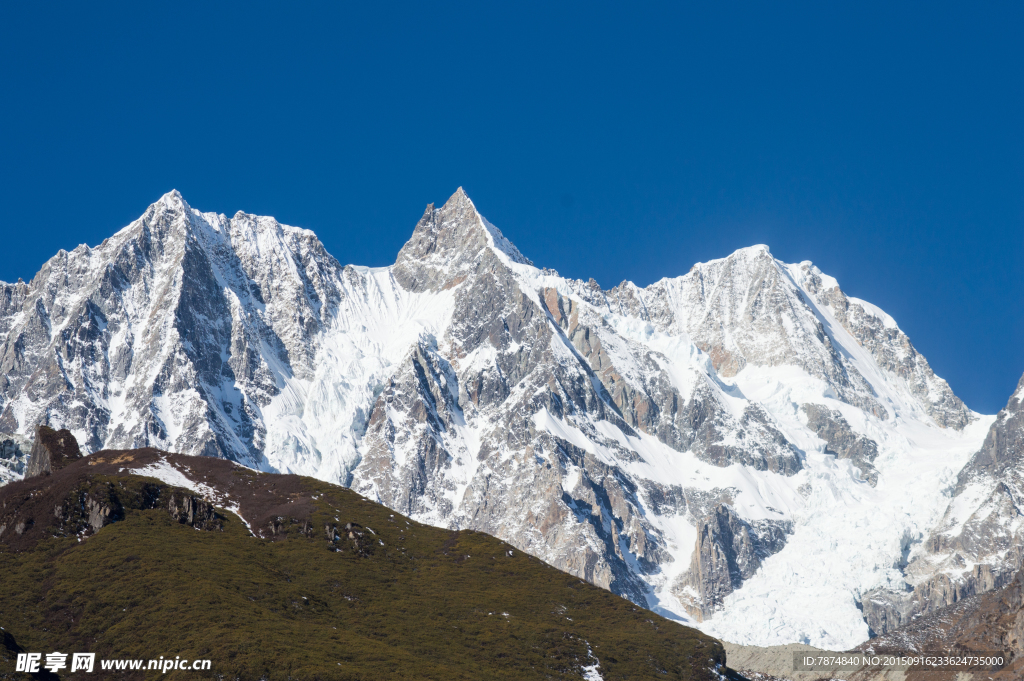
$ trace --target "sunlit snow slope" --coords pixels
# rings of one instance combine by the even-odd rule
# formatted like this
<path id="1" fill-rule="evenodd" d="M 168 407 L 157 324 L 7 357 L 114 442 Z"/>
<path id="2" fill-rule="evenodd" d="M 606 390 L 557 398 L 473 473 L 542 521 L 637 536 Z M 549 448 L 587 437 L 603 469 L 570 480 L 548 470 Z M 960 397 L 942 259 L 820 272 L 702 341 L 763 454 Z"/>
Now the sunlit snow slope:
<path id="1" fill-rule="evenodd" d="M 603 587 L 732 641 L 764 645 L 800 641 L 833 649 L 851 646 L 869 637 L 860 598 L 871 589 L 900 587 L 908 561 L 947 508 L 959 472 L 981 444 L 993 419 L 967 410 L 884 311 L 843 294 L 836 281 L 808 263 L 782 264 L 763 246 L 750 247 L 642 289 L 626 281 L 610 291 L 536 267 L 483 218 L 461 189 L 441 208 L 429 206 L 392 267 L 341 267 L 311 232 L 240 212 L 232 218 L 195 210 L 173 191 L 101 246 L 58 253 L 29 284 L 2 284 L 0 299 L 0 430 L 30 437 L 38 423 L 71 429 L 87 451 L 144 446 L 232 459 L 261 470 L 300 473 L 349 485 L 382 503 L 434 525 L 484 530 Z"/>

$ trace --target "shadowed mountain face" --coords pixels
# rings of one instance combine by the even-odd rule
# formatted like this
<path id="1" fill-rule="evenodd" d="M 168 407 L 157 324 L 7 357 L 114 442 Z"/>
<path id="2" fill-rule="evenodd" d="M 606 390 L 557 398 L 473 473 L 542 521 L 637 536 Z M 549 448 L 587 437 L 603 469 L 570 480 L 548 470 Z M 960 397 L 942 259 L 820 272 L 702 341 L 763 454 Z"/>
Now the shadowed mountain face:
<path id="1" fill-rule="evenodd" d="M 260 473 L 225 461 L 144 450 L 101 451 L 0 488 L 0 570 L 5 575 L 0 607 L 5 647 L 0 652 L 4 675 L 17 652 L 95 652 L 99 660 L 173 658 L 211 660 L 204 678 L 263 679 L 677 679 L 697 681 L 732 679 L 719 641 L 663 618 L 554 568 L 493 537 L 473 531 L 452 531 L 419 524 L 341 487 L 310 478 Z M 96 678 L 150 679 L 152 672 L 103 672 L 96 662 Z"/>
<path id="2" fill-rule="evenodd" d="M 2 284 L 0 299 L 0 430 L 27 439 L 41 423 L 73 432 L 85 451 L 147 447 L 227 459 L 267 472 L 297 473 L 348 486 L 402 513 L 435 526 L 485 531 L 560 568 L 670 616 L 701 621 L 706 629 L 752 644 L 806 640 L 819 645 L 847 646 L 868 638 L 859 599 L 870 589 L 899 584 L 910 553 L 943 514 L 952 477 L 979 447 L 991 420 L 968 411 L 884 311 L 842 293 L 836 282 L 809 263 L 781 264 L 762 246 L 747 248 L 642 289 L 626 281 L 611 290 L 536 267 L 485 218 L 460 188 L 441 208 L 428 207 L 393 266 L 374 269 L 339 265 L 311 232 L 240 212 L 232 218 L 193 210 L 173 191 L 137 220 L 99 246 L 56 255 L 30 283 Z M 15 480 L 24 470 L 24 458 L 12 453 L 0 473 Z"/>

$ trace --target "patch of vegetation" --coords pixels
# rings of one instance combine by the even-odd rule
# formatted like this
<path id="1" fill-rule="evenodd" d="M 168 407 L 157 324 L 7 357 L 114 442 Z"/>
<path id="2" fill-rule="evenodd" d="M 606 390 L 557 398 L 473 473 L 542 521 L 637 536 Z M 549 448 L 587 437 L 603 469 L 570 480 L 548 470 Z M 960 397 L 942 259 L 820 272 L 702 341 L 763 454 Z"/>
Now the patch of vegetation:
<path id="1" fill-rule="evenodd" d="M 301 479 L 302 500 L 288 505 L 314 510 L 301 516 L 275 515 L 269 538 L 253 537 L 240 517 L 219 509 L 221 529 L 200 530 L 175 520 L 165 507 L 172 488 L 151 479 L 125 475 L 113 486 L 108 478 L 87 478 L 72 494 L 106 491 L 120 499 L 123 517 L 85 538 L 51 535 L 23 551 L 0 543 L 0 623 L 24 651 L 96 652 L 98 658 L 154 659 L 160 656 L 212 660 L 211 672 L 170 672 L 171 678 L 272 679 L 581 679 L 584 667 L 598 663 L 603 679 L 720 679 L 710 668 L 725 661 L 722 645 L 710 637 L 664 619 L 621 598 L 553 568 L 488 535 L 470 531 L 452 532 L 415 523 L 350 491 L 307 478 Z M 157 678 L 159 673 L 110 673 L 115 678 Z M 0 678 L 13 678 L 13 662 L 0 660 Z M 79 677 L 101 678 L 99 671 Z"/>

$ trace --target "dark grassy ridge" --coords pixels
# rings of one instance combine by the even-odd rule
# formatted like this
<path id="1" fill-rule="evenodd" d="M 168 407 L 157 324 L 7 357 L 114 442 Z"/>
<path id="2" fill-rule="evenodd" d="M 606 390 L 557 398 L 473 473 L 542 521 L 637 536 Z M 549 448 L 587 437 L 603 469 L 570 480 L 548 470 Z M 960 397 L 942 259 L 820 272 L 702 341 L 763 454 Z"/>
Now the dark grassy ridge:
<path id="1" fill-rule="evenodd" d="M 175 521 L 167 511 L 167 499 L 184 492 L 124 470 L 124 453 L 104 453 L 75 463 L 54 474 L 0 488 L 0 523 L 31 516 L 34 522 L 21 534 L 0 534 L 0 623 L 22 649 L 34 652 L 95 652 L 99 658 L 155 658 L 161 655 L 212 659 L 212 673 L 170 672 L 170 677 L 245 679 L 580 679 L 582 667 L 599 659 L 603 679 L 718 679 L 708 668 L 726 662 L 721 645 L 712 638 L 659 617 L 601 589 L 585 583 L 480 532 L 452 532 L 415 523 L 348 490 L 305 477 L 260 475 L 217 460 L 188 459 L 191 477 L 236 492 L 232 497 L 263 538 L 252 537 L 239 517 L 220 510 L 222 530 L 200 530 Z M 74 524 L 55 516 L 57 501 L 81 498 L 82 489 L 122 501 L 123 517 L 83 539 L 65 535 Z M 14 677 L 12 655 L 0 648 L 0 678 Z M 151 451 L 137 456 L 142 464 L 164 456 Z M 329 542 L 325 527 L 335 526 L 341 538 Z M 356 522 L 352 540 L 343 527 Z M 122 671 L 109 677 L 131 678 Z"/>

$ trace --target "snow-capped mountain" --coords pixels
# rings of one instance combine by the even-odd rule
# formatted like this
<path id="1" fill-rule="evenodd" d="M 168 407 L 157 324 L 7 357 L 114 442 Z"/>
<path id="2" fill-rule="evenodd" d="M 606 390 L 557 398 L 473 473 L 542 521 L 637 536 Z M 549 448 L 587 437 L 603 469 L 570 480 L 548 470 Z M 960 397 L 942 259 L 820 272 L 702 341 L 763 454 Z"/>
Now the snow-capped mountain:
<path id="1" fill-rule="evenodd" d="M 906 571 L 957 491 L 957 475 L 981 445 L 994 418 L 972 413 L 932 371 L 891 317 L 869 303 L 848 297 L 810 262 L 782 264 L 763 246 L 749 247 L 643 289 L 627 282 L 609 290 L 538 268 L 481 215 L 461 188 L 440 208 L 429 206 L 393 265 L 382 269 L 339 265 L 312 233 L 259 216 L 199 213 L 173 191 L 101 246 L 58 253 L 30 283 L 3 284 L 0 295 L 0 430 L 29 437 L 38 423 L 71 430 L 85 449 L 148 447 L 227 458 L 264 470 L 299 473 L 342 483 L 397 510 L 434 525 L 482 530 L 639 603 L 733 641 L 763 645 L 801 641 L 830 648 L 851 646 L 868 638 L 863 595 L 906 588 Z"/>

